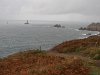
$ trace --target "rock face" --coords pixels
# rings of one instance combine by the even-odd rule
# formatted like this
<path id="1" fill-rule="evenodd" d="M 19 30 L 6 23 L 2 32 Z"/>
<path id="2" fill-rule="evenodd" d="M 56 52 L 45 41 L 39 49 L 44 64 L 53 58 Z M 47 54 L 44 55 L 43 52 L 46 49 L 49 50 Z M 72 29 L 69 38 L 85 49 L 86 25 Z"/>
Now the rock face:
<path id="1" fill-rule="evenodd" d="M 89 25 L 88 25 L 86 29 L 88 30 L 95 31 L 100 31 L 100 23 L 93 23 Z"/>
<path id="2" fill-rule="evenodd" d="M 87 28 L 86 27 L 83 27 L 79 28 L 79 30 L 87 30 Z"/>
<path id="3" fill-rule="evenodd" d="M 100 31 L 100 23 L 93 23 L 91 24 L 90 24 L 86 27 L 80 27 L 79 30 L 83 30 L 96 31 Z"/>

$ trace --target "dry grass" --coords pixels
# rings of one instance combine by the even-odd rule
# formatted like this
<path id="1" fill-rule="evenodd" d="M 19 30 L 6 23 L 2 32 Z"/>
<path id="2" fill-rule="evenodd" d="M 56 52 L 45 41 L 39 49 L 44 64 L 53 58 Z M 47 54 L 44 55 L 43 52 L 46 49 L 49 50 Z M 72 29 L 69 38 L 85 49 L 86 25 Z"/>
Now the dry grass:
<path id="1" fill-rule="evenodd" d="M 72 57 L 66 58 L 58 56 L 53 56 L 49 55 L 45 52 L 37 51 L 27 51 L 23 52 L 17 53 L 16 54 L 9 56 L 6 58 L 0 60 L 0 75 L 88 75 L 89 73 L 89 68 L 84 66 L 81 59 L 77 57 Z"/>
<path id="2" fill-rule="evenodd" d="M 61 53 L 67 53 L 70 52 L 68 53 L 73 52 L 78 52 L 82 50 L 84 50 L 90 47 L 95 47 L 100 46 L 100 36 L 91 36 L 91 37 L 83 39 L 74 40 L 68 41 L 66 41 L 56 46 L 49 51 L 55 51 Z"/>
<path id="3" fill-rule="evenodd" d="M 82 55 L 85 56 L 91 57 L 91 58 L 96 60 L 100 60 L 100 36 L 91 36 L 91 37 L 83 39 L 73 40 L 64 42 L 56 46 L 50 50 L 50 51 L 62 53 L 77 53 Z"/>

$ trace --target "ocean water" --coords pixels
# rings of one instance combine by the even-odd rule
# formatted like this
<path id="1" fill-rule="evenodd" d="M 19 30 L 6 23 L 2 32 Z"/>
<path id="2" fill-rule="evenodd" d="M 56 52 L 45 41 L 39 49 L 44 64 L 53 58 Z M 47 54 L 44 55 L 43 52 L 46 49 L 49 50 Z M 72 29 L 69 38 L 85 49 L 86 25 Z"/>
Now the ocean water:
<path id="1" fill-rule="evenodd" d="M 8 23 L 7 25 L 7 21 L 0 21 L 0 57 L 8 56 L 9 55 L 16 52 L 32 49 L 40 49 L 40 46 L 42 50 L 47 50 L 62 42 L 67 40 L 78 39 L 88 37 L 87 35 L 83 35 L 89 33 L 93 34 L 97 34 L 99 32 L 93 31 L 79 31 L 78 28 L 80 28 L 82 26 L 86 26 L 86 24 L 81 24 L 75 23 L 59 22 L 55 22 L 39 21 L 30 21 L 29 20 L 30 24 L 25 24 L 24 25 L 25 21 L 8 21 Z M 56 28 L 52 26 L 58 23 L 61 24 L 63 26 L 65 26 L 65 28 Z"/>

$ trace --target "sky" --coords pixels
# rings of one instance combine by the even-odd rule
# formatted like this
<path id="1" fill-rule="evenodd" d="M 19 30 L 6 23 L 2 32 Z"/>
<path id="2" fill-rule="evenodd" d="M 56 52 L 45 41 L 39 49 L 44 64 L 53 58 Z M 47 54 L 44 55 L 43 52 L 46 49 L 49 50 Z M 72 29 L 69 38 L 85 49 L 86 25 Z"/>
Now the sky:
<path id="1" fill-rule="evenodd" d="M 100 21 L 100 0 L 0 0 L 0 19 L 3 20 L 24 20 L 28 19 L 33 20 L 46 20 L 63 21 L 92 21 L 90 22 L 98 21 L 96 22 Z"/>

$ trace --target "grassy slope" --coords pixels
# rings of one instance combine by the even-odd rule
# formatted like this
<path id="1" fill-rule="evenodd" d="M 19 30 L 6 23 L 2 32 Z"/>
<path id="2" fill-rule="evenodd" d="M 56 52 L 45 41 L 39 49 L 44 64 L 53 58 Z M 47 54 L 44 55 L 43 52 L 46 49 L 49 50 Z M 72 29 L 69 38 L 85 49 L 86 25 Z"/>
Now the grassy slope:
<path id="1" fill-rule="evenodd" d="M 49 51 L 51 51 L 61 53 L 68 53 L 66 54 L 70 53 L 74 53 L 81 54 L 81 55 L 90 57 L 94 59 L 100 59 L 100 36 L 91 36 L 91 37 L 83 39 L 73 40 L 64 42 L 56 46 Z"/>
<path id="2" fill-rule="evenodd" d="M 37 51 L 25 51 L 27 52 L 22 52 L 9 56 L 6 58 L 0 60 L 0 75 L 88 75 L 89 71 L 89 68 L 84 66 L 84 65 L 81 59 L 77 57 L 69 57 L 69 58 L 57 56 L 52 55 L 45 52 Z"/>
<path id="3" fill-rule="evenodd" d="M 91 74 L 89 75 L 100 75 L 100 36 L 91 36 L 91 37 L 83 39 L 73 40 L 70 41 L 66 41 L 56 46 L 49 51 L 60 53 L 63 53 L 69 55 L 70 54 L 71 56 L 71 54 L 83 56 L 81 57 L 89 59 L 91 60 L 85 60 L 91 62 L 88 64 L 91 69 Z M 92 64 L 94 65 L 91 65 Z"/>

